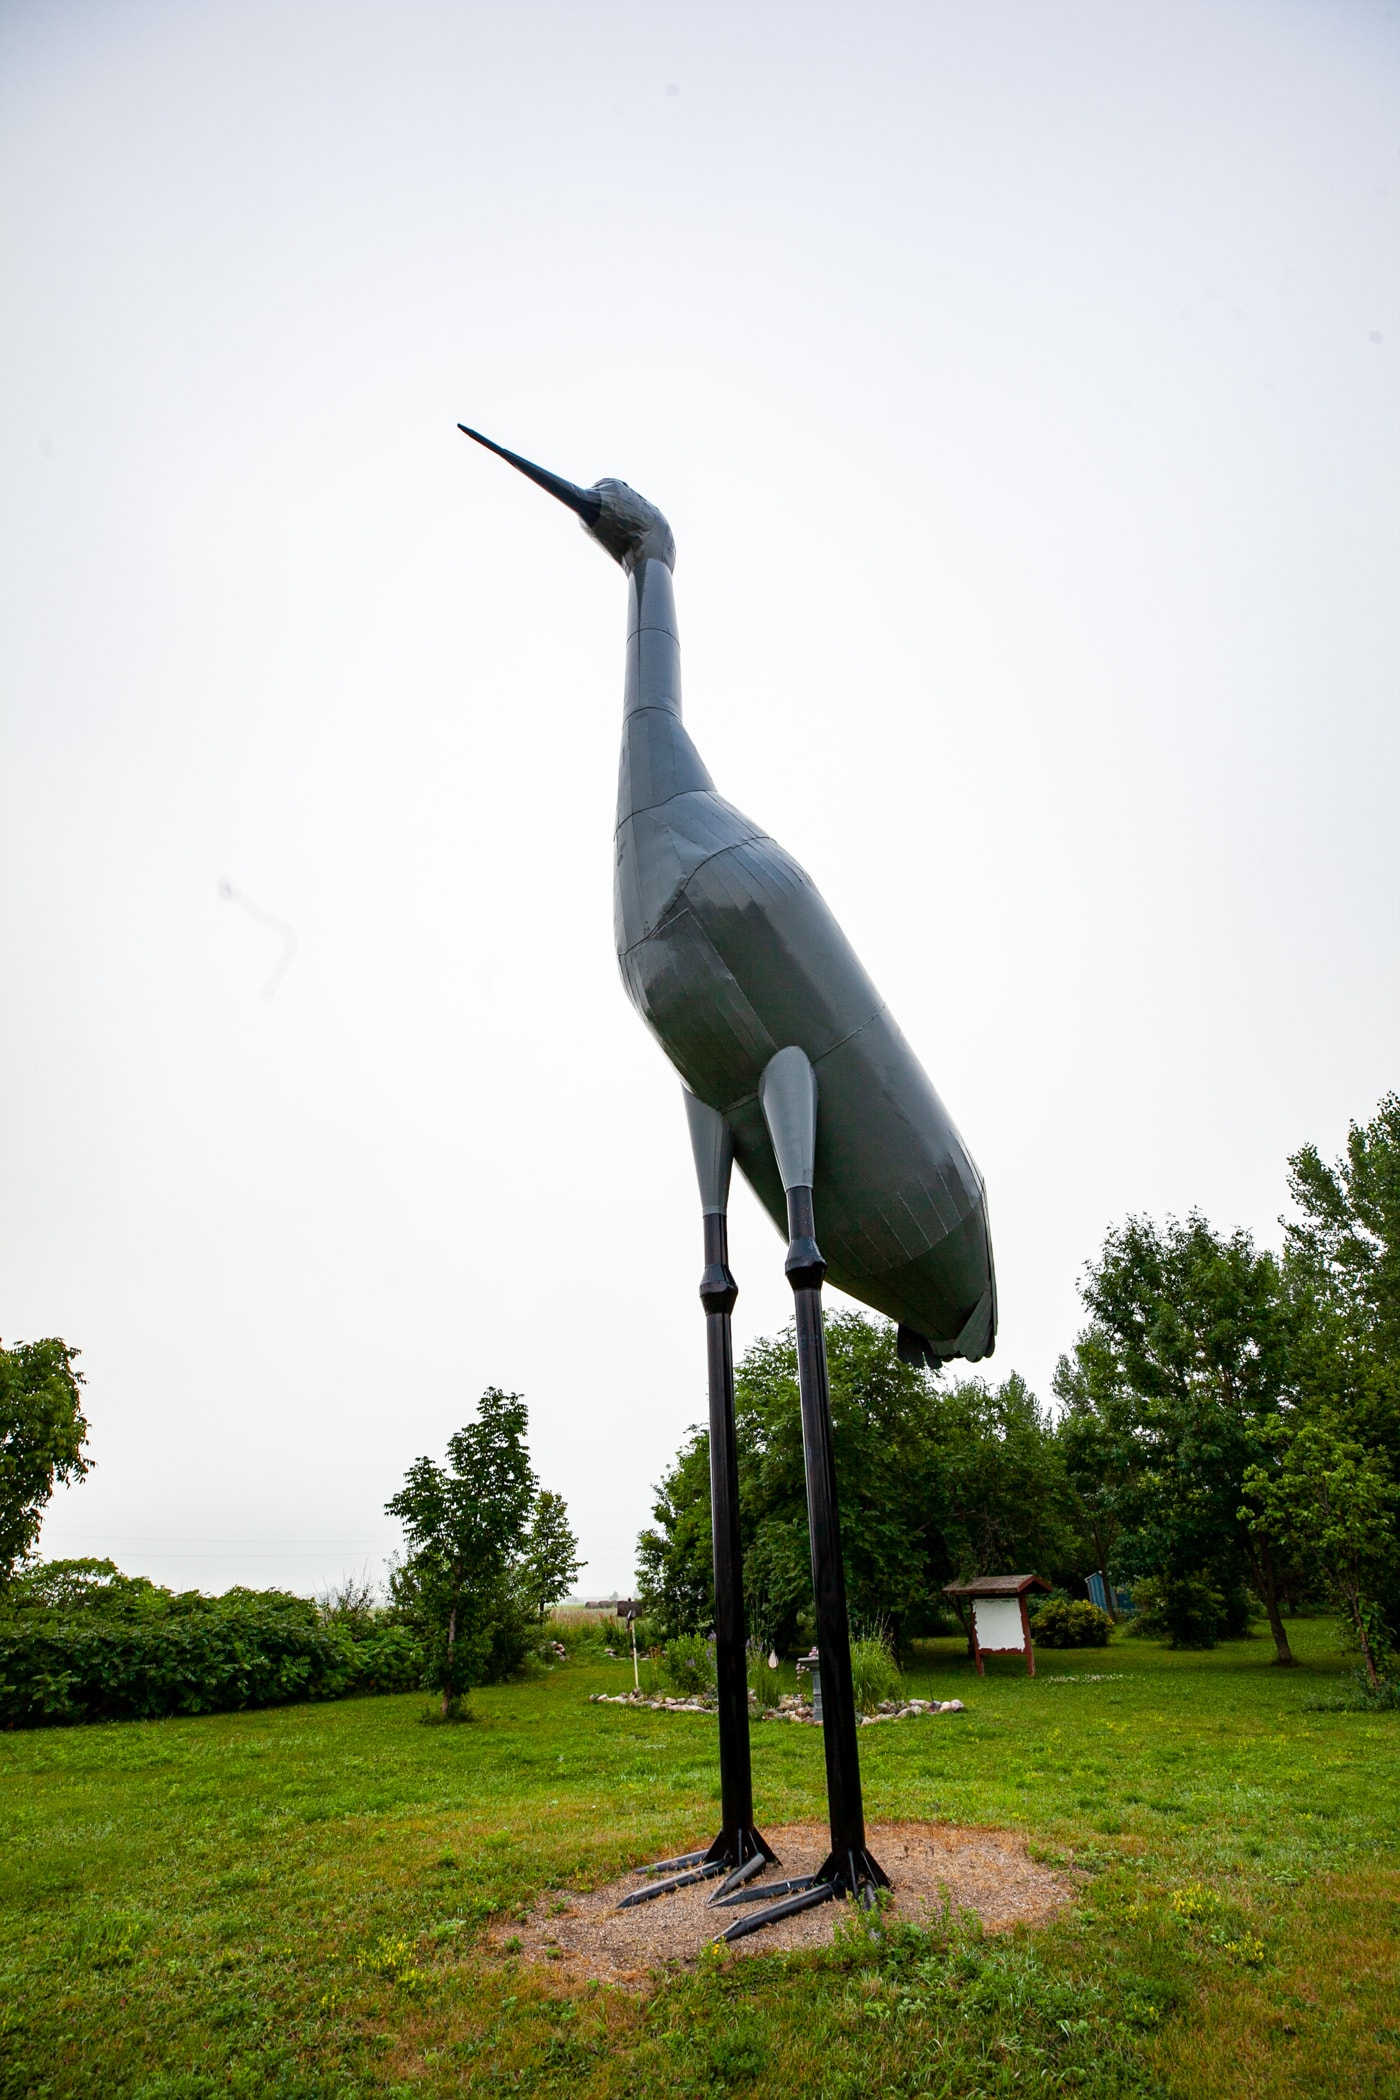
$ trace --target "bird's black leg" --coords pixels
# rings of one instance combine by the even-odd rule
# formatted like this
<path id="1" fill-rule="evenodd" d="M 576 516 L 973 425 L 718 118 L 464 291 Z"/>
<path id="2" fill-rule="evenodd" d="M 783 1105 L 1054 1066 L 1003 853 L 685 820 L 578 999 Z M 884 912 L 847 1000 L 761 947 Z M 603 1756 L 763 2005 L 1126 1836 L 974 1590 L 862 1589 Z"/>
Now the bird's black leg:
<path id="1" fill-rule="evenodd" d="M 697 1880 L 725 1874 L 716 1901 L 777 1859 L 753 1820 L 745 1625 L 739 1516 L 731 1314 L 738 1290 L 728 1266 L 726 1209 L 733 1141 L 723 1117 L 687 1093 L 686 1104 L 704 1213 L 705 1268 L 699 1291 L 706 1318 L 709 1408 L 709 1441 L 715 1605 L 715 1640 L 722 1827 L 706 1853 L 657 1864 L 690 1870 L 632 1893 L 624 1902 L 629 1906 Z"/>
<path id="2" fill-rule="evenodd" d="M 839 1522 L 821 1289 L 826 1266 L 815 1239 L 812 1188 L 797 1186 L 787 1190 L 790 1241 L 786 1270 L 794 1294 L 803 1439 L 817 1635 L 822 1670 L 823 1727 L 832 1853 L 817 1875 L 853 1895 L 868 1887 L 888 1887 L 887 1877 L 866 1849 L 847 1608 Z"/>
<path id="3" fill-rule="evenodd" d="M 731 1313 L 738 1292 L 727 1262 L 727 1223 L 724 1211 L 708 1211 L 704 1218 L 706 1265 L 699 1294 L 706 1314 L 718 1719 L 721 1777 L 722 1828 L 708 1857 L 725 1860 L 731 1871 L 720 1891 L 721 1895 L 777 1857 L 755 1826 L 753 1809 L 735 1411 Z"/>
<path id="4" fill-rule="evenodd" d="M 816 1240 L 812 1184 L 815 1177 L 816 1082 L 809 1062 L 799 1049 L 780 1051 L 765 1070 L 759 1093 L 786 1192 L 789 1233 L 786 1273 L 794 1293 L 800 1398 L 817 1636 L 822 1678 L 823 1728 L 831 1851 L 810 1883 L 765 1910 L 742 1915 L 722 1937 L 734 1940 L 792 1913 L 837 1896 L 852 1896 L 869 1903 L 889 1879 L 866 1847 L 846 1599 L 836 1489 L 821 1290 L 826 1266 Z"/>

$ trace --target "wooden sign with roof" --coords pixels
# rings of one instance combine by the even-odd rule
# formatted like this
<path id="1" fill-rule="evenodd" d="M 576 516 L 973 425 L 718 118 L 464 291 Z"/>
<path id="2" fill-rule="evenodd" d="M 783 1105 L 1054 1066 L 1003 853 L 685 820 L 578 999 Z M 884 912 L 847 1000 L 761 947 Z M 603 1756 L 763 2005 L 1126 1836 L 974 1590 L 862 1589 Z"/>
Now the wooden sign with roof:
<path id="1" fill-rule="evenodd" d="M 1033 1588 L 1050 1589 L 1050 1583 L 1032 1573 L 977 1577 L 969 1581 L 945 1585 L 943 1592 L 957 1603 L 965 1597 L 971 1604 L 970 1637 L 978 1675 L 984 1674 L 983 1655 L 989 1653 L 1023 1653 L 1030 1677 L 1036 1674 L 1026 1597 Z"/>

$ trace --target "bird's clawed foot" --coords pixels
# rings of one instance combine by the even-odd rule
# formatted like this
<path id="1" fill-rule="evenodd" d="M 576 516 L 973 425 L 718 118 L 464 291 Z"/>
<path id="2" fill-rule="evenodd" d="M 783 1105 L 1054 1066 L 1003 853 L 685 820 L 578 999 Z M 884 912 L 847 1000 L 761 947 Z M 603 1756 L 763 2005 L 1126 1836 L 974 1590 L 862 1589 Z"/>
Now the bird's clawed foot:
<path id="1" fill-rule="evenodd" d="M 738 1887 L 768 1864 L 778 1864 L 776 1856 L 760 1832 L 750 1825 L 721 1832 L 709 1848 L 652 1863 L 634 1871 L 646 1877 L 663 1876 L 668 1878 L 651 1880 L 623 1899 L 618 1908 L 633 1907 L 704 1880 L 725 1877 L 713 1900 L 719 1901 L 728 1891 Z"/>
<path id="2" fill-rule="evenodd" d="M 864 1846 L 830 1854 L 817 1874 L 774 1883 L 761 1888 L 745 1889 L 724 1899 L 719 1893 L 712 1900 L 729 1908 L 761 1902 L 766 1897 L 776 1898 L 762 1910 L 746 1911 L 716 1937 L 723 1942 L 734 1942 L 781 1920 L 834 1899 L 849 1896 L 871 1909 L 878 1900 L 878 1891 L 889 1886 L 887 1875 Z"/>

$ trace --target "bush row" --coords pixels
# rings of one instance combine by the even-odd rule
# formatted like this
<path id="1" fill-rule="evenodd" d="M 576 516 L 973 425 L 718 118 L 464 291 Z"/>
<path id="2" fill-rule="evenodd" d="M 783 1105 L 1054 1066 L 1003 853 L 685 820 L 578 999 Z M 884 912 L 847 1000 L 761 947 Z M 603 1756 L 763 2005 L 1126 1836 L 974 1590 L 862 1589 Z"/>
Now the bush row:
<path id="1" fill-rule="evenodd" d="M 221 1596 L 171 1592 L 121 1574 L 108 1563 L 53 1564 L 13 1584 L 0 1600 L 0 1726 L 26 1727 L 87 1721 L 156 1718 L 416 1688 L 424 1682 L 424 1659 L 411 1629 L 379 1614 L 348 1622 L 320 1612 L 312 1602 L 285 1592 L 234 1589 Z"/>

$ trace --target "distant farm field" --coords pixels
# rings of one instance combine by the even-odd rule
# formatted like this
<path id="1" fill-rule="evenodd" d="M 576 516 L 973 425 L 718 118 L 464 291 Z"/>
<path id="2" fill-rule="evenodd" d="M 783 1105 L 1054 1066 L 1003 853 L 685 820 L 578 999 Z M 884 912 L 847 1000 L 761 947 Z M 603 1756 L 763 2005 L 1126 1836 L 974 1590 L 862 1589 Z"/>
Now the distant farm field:
<path id="1" fill-rule="evenodd" d="M 861 1738 L 869 1819 L 937 1820 L 1018 1830 L 1082 1875 L 1072 1907 L 1039 1932 L 844 1933 L 830 1952 L 709 1962 L 640 1987 L 568 1986 L 484 1937 L 546 1890 L 589 1887 L 633 1863 L 710 1837 L 717 1792 L 713 1720 L 588 1704 L 587 1693 L 630 1682 L 630 1665 L 571 1666 L 477 1695 L 470 1725 L 420 1726 L 424 1697 L 396 1696 L 241 1715 L 0 1735 L 0 2095 L 200 2100 L 226 2094 L 317 2100 L 376 2094 L 890 2095 L 1112 2094 L 1400 2096 L 1400 1715 L 1310 1710 L 1345 1680 L 1331 1626 L 1314 1619 L 1293 1628 L 1302 1667 L 1280 1672 L 1262 1639 L 1184 1655 L 1119 1638 L 1106 1650 L 1044 1655 L 1034 1683 L 1000 1659 L 980 1682 L 953 1641 L 926 1644 L 912 1690 L 967 1700 L 967 1714 L 868 1728 Z M 754 1730 L 759 1819 L 774 1826 L 823 1813 L 818 1732 L 770 1722 Z"/>

